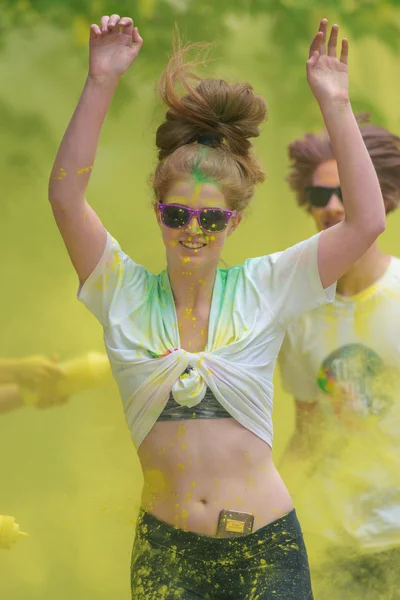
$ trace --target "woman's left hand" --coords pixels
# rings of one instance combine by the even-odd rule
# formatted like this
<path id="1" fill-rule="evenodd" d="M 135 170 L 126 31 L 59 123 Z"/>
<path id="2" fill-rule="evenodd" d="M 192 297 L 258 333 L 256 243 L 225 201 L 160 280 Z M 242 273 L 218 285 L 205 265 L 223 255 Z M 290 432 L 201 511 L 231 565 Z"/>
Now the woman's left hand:
<path id="1" fill-rule="evenodd" d="M 345 103 L 349 101 L 348 68 L 348 41 L 344 38 L 342 41 L 340 59 L 337 58 L 338 26 L 333 24 L 327 47 L 326 42 L 328 23 L 327 19 L 322 19 L 319 31 L 314 38 L 310 48 L 309 59 L 306 64 L 307 66 L 307 78 L 310 86 L 316 98 L 320 105 L 325 105 L 334 101 Z"/>

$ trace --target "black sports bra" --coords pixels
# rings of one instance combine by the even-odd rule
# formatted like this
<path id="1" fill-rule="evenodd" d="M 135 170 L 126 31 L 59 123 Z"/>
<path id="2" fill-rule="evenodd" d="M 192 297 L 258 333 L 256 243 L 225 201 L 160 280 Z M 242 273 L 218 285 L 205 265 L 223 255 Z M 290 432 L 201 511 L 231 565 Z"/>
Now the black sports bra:
<path id="1" fill-rule="evenodd" d="M 181 420 L 196 419 L 230 418 L 233 418 L 218 401 L 211 390 L 207 388 L 206 393 L 202 401 L 193 407 L 188 407 L 178 404 L 173 397 L 172 392 L 171 393 L 168 401 L 157 421 Z"/>

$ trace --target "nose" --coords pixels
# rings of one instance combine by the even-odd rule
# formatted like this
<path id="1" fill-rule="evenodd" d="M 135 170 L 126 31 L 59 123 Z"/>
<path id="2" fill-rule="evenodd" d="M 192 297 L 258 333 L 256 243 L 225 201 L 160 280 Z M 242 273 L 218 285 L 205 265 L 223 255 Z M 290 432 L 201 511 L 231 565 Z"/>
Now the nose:
<path id="1" fill-rule="evenodd" d="M 344 208 L 342 202 L 337 194 L 332 194 L 331 198 L 326 206 L 326 210 L 333 213 L 339 213 L 343 212 Z"/>
<path id="2" fill-rule="evenodd" d="M 187 231 L 192 234 L 196 234 L 202 231 L 198 220 L 194 215 L 187 224 L 186 227 L 186 231 Z"/>

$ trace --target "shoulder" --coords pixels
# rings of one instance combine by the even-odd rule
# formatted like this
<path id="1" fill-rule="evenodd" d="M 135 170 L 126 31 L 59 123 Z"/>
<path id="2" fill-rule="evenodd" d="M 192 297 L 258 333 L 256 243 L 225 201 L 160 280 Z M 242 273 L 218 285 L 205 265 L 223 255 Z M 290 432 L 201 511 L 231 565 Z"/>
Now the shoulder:
<path id="1" fill-rule="evenodd" d="M 103 281 L 102 284 L 106 289 L 111 287 L 126 293 L 131 294 L 133 290 L 136 294 L 147 294 L 152 286 L 156 283 L 158 278 L 144 266 L 131 258 L 127 253 L 123 251 L 118 241 L 107 232 L 107 244 L 102 258 L 97 268 L 98 273 Z"/>
<path id="2" fill-rule="evenodd" d="M 311 237 L 287 248 L 283 250 L 276 251 L 262 256 L 247 259 L 242 265 L 243 274 L 247 278 L 255 280 L 259 283 L 273 285 L 276 292 L 278 288 L 285 288 L 292 279 L 294 274 L 297 272 L 296 284 L 307 279 L 302 276 L 308 273 L 313 273 L 318 274 L 317 257 L 317 251 L 319 236 L 319 232 Z"/>
<path id="3" fill-rule="evenodd" d="M 106 250 L 114 266 L 122 265 L 127 268 L 128 271 L 131 272 L 136 270 L 141 272 L 150 278 L 157 278 L 157 276 L 155 275 L 145 267 L 134 259 L 122 249 L 118 241 L 114 238 L 107 232 L 107 241 Z"/>
<path id="4" fill-rule="evenodd" d="M 277 261 L 282 254 L 282 252 L 277 252 L 265 255 L 246 259 L 239 267 L 244 277 L 250 277 L 261 273 L 265 275 L 272 272 L 273 266 Z"/>

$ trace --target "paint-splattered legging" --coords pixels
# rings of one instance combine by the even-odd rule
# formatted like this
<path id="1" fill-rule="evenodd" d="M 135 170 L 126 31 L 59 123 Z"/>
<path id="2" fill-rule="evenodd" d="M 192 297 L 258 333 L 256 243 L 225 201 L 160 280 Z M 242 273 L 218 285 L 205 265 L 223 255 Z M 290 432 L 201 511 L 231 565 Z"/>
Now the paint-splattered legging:
<path id="1" fill-rule="evenodd" d="M 250 534 L 232 538 L 218 538 L 184 531 L 157 519 L 154 515 L 141 510 L 136 527 L 136 535 L 132 553 L 131 574 L 132 600 L 193 600 L 197 599 L 218 600 L 313 600 L 307 555 L 300 526 L 294 510 L 277 520 Z"/>

